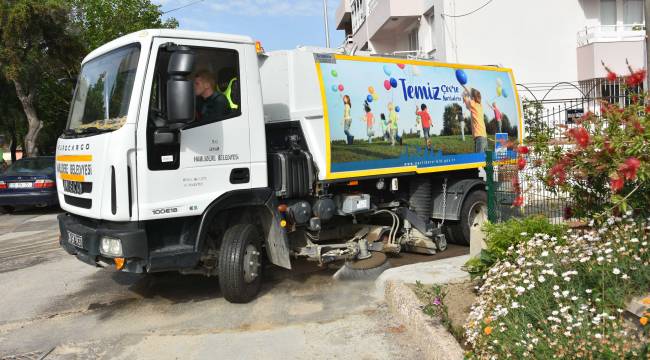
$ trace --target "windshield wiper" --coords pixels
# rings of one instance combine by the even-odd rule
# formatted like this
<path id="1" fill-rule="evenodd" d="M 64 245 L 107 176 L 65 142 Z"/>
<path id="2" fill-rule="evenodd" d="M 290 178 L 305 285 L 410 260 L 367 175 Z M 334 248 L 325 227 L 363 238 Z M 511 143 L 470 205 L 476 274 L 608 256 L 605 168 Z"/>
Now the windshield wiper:
<path id="1" fill-rule="evenodd" d="M 102 129 L 95 127 L 85 127 L 87 128 L 68 129 L 64 130 L 64 134 L 68 136 L 71 136 L 87 134 L 95 134 L 107 132 L 111 131 L 113 129 Z"/>

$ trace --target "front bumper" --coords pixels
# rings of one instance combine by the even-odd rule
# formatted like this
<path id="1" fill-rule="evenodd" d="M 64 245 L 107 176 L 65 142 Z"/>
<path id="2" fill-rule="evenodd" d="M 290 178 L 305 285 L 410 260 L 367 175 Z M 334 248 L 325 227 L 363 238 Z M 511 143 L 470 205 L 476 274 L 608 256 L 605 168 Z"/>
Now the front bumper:
<path id="1" fill-rule="evenodd" d="M 23 206 L 44 205 L 50 206 L 59 204 L 56 191 L 44 191 L 22 192 L 15 193 L 3 191 L 4 192 L 0 192 L 0 206 Z"/>
<path id="2" fill-rule="evenodd" d="M 120 239 L 122 244 L 123 258 L 127 259 L 124 270 L 139 273 L 145 270 L 149 253 L 147 243 L 146 231 L 136 222 L 117 223 L 113 222 L 105 222 L 81 217 L 70 214 L 60 214 L 58 218 L 60 233 L 60 246 L 70 254 L 75 256 L 80 260 L 93 266 L 101 266 L 101 263 L 112 264 L 114 260 L 101 254 L 99 250 L 101 238 L 107 236 Z M 81 238 L 81 248 L 70 243 L 70 237 Z"/>

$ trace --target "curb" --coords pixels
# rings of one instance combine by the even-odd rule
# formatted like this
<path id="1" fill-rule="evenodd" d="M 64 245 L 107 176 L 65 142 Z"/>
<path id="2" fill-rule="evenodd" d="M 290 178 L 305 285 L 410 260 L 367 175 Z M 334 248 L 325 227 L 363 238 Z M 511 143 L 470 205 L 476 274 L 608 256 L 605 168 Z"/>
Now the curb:
<path id="1" fill-rule="evenodd" d="M 435 320 L 423 313 L 422 309 L 422 305 L 411 289 L 406 286 L 403 282 L 390 280 L 385 283 L 385 299 L 391 312 L 405 325 L 412 335 L 414 344 L 420 348 L 428 359 L 438 359 L 442 360 L 459 359 L 464 359 L 464 351 L 458 342 L 447 330 L 440 322 Z"/>

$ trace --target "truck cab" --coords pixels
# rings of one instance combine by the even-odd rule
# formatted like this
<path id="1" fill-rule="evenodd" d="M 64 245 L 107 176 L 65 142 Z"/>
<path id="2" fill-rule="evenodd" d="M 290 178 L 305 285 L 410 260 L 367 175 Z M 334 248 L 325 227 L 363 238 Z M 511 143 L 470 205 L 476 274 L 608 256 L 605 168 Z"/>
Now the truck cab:
<path id="1" fill-rule="evenodd" d="M 232 302 L 248 302 L 258 293 L 265 261 L 291 269 L 290 255 L 303 256 L 322 264 L 332 261 L 365 259 L 377 252 L 398 252 L 404 246 L 432 253 L 446 248 L 445 230 L 434 223 L 437 217 L 457 226 L 485 203 L 482 183 L 475 168 L 457 172 L 451 177 L 421 176 L 417 173 L 368 175 L 348 178 L 331 176 L 323 123 L 324 113 L 314 51 L 296 51 L 262 54 L 251 37 L 175 30 L 145 30 L 119 38 L 93 51 L 83 60 L 66 129 L 57 142 L 56 164 L 58 197 L 65 214 L 59 215 L 60 244 L 66 251 L 92 266 L 115 266 L 117 270 L 141 273 L 172 271 L 218 276 L 224 296 Z M 326 245 L 320 241 L 335 238 L 328 230 L 352 240 Z M 201 77 L 208 78 L 211 91 L 199 93 Z M 352 228 L 346 236 L 339 231 L 342 218 Z M 474 193 L 470 208 L 462 201 Z M 334 51 L 321 49 L 318 56 L 328 56 Z M 213 106 L 211 115 L 205 115 L 205 106 Z M 432 190 L 444 186 L 444 193 Z"/>

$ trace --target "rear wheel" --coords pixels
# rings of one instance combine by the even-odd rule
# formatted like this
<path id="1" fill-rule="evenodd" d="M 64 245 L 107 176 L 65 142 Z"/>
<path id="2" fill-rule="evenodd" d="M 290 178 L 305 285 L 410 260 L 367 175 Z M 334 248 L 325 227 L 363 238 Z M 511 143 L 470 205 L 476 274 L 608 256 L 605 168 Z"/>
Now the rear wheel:
<path id="1" fill-rule="evenodd" d="M 254 299 L 257 295 L 261 287 L 262 269 L 263 271 L 261 251 L 262 239 L 256 227 L 251 224 L 237 224 L 229 228 L 224 234 L 219 252 L 218 273 L 221 291 L 225 299 L 234 303 L 247 303 Z"/>
<path id="2" fill-rule="evenodd" d="M 487 195 L 485 191 L 479 190 L 475 190 L 466 197 L 461 208 L 460 220 L 447 226 L 447 234 L 450 239 L 450 242 L 463 245 L 469 245 L 470 241 L 470 230 L 479 215 L 483 213 L 487 214 Z"/>

